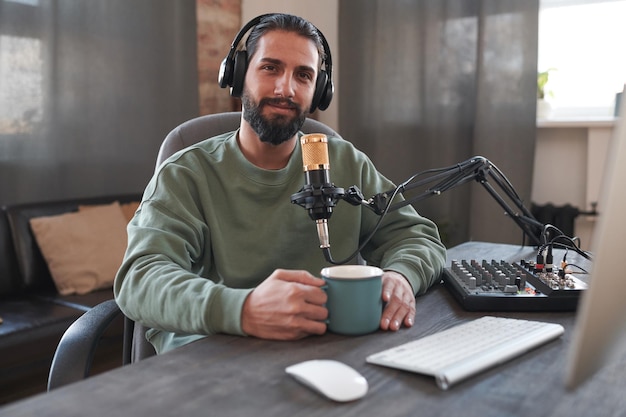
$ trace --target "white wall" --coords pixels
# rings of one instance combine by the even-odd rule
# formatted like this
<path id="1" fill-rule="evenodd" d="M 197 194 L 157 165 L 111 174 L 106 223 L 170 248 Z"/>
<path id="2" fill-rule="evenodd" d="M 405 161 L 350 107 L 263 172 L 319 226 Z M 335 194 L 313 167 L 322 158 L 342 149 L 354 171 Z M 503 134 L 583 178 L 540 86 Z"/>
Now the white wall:
<path id="1" fill-rule="evenodd" d="M 599 203 L 600 195 L 609 144 L 614 133 L 614 121 L 610 118 L 603 121 L 540 121 L 538 126 L 531 201 L 541 205 L 549 203 L 559 206 L 570 204 L 582 211 L 590 211 L 592 207 L 591 203 Z M 574 234 L 581 238 L 582 248 L 589 250 L 597 217 L 591 216 L 580 216 L 575 221 Z M 599 207 L 597 211 L 601 212 L 603 208 Z"/>
<path id="2" fill-rule="evenodd" d="M 242 0 L 242 26 L 255 17 L 261 14 L 275 12 L 289 13 L 303 17 L 313 23 L 324 35 L 330 47 L 333 60 L 333 78 L 336 92 L 338 88 L 339 71 L 338 60 L 339 53 L 338 44 L 338 0 L 297 1 L 293 0 Z M 318 119 L 337 131 L 339 127 L 338 105 L 339 101 L 339 94 L 335 93 L 328 109 L 318 113 Z"/>

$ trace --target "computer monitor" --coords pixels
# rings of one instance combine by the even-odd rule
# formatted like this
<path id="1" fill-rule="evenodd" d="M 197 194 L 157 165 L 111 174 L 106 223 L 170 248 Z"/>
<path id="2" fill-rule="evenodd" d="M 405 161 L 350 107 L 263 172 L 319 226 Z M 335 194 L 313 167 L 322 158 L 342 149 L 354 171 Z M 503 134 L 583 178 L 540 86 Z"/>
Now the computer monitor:
<path id="1" fill-rule="evenodd" d="M 619 346 L 626 342 L 626 274 L 623 267 L 624 243 L 626 236 L 626 189 L 624 183 L 626 179 L 626 104 L 622 93 L 621 113 L 609 148 L 598 208 L 599 216 L 590 246 L 594 257 L 588 288 L 583 295 L 578 309 L 572 343 L 569 349 L 565 382 L 568 389 L 574 389 L 609 361 Z"/>

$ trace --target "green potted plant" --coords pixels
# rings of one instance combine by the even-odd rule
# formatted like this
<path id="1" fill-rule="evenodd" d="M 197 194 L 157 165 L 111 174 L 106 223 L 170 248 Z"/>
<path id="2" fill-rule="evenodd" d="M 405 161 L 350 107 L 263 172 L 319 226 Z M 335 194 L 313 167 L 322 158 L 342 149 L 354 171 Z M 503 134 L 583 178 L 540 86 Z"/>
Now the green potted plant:
<path id="1" fill-rule="evenodd" d="M 546 95 L 551 96 L 552 92 L 546 90 L 546 84 L 548 84 L 550 73 L 556 70 L 554 68 L 550 68 L 550 69 L 543 71 L 538 72 L 537 77 L 537 118 L 541 119 L 548 117 L 551 111 L 551 107 L 550 103 L 546 99 Z"/>

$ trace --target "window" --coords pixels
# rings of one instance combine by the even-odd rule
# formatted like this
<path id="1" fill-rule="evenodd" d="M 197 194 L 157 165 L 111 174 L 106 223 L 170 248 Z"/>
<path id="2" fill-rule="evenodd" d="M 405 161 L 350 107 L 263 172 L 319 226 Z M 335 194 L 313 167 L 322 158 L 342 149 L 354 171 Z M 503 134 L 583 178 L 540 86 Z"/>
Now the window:
<path id="1" fill-rule="evenodd" d="M 43 85 L 41 41 L 38 39 L 0 35 L 0 75 L 2 79 L 2 86 L 0 90 L 0 134 L 18 134 L 31 132 L 43 117 Z"/>
<path id="2" fill-rule="evenodd" d="M 0 15 L 0 138 L 17 136 L 34 131 L 40 124 L 43 118 L 44 91 L 43 56 L 44 51 L 40 33 L 41 17 L 38 4 L 40 0 L 17 0 L 3 1 L 0 7 L 2 11 Z"/>
<path id="3" fill-rule="evenodd" d="M 626 0 L 540 0 L 539 23 L 538 71 L 550 70 L 546 99 L 552 105 L 551 118 L 586 118 L 609 117 L 614 115 L 616 94 L 622 91 L 626 82 Z"/>

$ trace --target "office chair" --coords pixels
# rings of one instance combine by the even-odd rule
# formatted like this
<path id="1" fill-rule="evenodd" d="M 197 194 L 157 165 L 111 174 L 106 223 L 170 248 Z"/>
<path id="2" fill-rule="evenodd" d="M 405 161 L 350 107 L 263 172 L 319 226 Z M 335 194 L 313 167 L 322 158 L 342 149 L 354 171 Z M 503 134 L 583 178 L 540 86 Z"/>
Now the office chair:
<path id="1" fill-rule="evenodd" d="M 122 311 L 112 298 L 94 307 L 80 317 L 66 330 L 57 347 L 51 366 L 48 379 L 48 391 L 88 377 L 96 348 L 103 334 L 109 325 Z M 158 153 L 155 169 L 176 152 L 201 141 L 220 134 L 236 130 L 240 126 L 241 112 L 223 113 L 201 116 L 185 122 L 173 129 L 165 138 Z M 146 327 L 125 317 L 122 365 L 133 363 L 155 354 L 154 348 L 145 338 Z M 315 120 L 307 118 L 301 130 L 306 133 L 322 133 L 332 136 L 339 136 L 335 131 L 324 124 Z"/>

